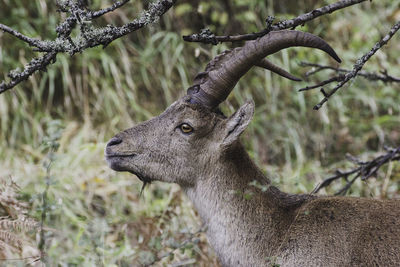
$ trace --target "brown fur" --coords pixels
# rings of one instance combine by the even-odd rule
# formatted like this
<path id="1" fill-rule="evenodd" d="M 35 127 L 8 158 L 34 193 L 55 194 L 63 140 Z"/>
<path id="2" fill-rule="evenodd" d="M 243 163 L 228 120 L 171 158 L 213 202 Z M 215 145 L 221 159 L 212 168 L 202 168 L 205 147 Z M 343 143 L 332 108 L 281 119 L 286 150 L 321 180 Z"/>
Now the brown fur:
<path id="1" fill-rule="evenodd" d="M 118 171 L 128 171 L 147 181 L 161 181 L 178 183 L 193 202 L 207 228 L 207 235 L 223 266 L 271 266 L 275 264 L 282 266 L 400 266 L 400 201 L 344 197 L 322 197 L 311 195 L 295 195 L 282 192 L 272 185 L 251 160 L 238 139 L 250 121 L 254 110 L 254 104 L 250 102 L 241 107 L 235 114 L 227 118 L 200 106 L 188 103 L 190 97 L 186 96 L 174 103 L 161 115 L 118 134 L 109 142 L 105 154 L 111 168 Z M 193 133 L 187 135 L 180 131 L 179 126 L 183 123 L 189 123 L 194 129 Z"/>

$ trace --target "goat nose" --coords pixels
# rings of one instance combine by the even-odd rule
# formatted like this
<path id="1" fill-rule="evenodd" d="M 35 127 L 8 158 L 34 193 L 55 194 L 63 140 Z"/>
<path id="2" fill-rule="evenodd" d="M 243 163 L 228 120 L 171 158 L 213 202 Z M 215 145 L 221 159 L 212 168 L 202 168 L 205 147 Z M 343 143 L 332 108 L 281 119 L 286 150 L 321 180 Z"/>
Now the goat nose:
<path id="1" fill-rule="evenodd" d="M 114 137 L 107 143 L 107 147 L 109 147 L 117 145 L 121 143 L 122 143 L 122 139 L 118 137 Z"/>

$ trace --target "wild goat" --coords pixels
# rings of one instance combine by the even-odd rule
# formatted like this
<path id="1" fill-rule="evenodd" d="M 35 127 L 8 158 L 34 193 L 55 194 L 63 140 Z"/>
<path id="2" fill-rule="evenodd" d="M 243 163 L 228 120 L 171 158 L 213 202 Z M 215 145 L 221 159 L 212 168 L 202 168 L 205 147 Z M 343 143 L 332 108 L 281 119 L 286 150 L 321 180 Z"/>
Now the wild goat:
<path id="1" fill-rule="evenodd" d="M 281 266 L 400 266 L 400 201 L 390 200 L 385 201 L 351 197 L 330 197 L 311 195 L 298 195 L 285 193 L 274 187 L 251 160 L 240 142 L 239 137 L 252 119 L 255 104 L 250 100 L 227 119 L 218 109 L 218 105 L 225 100 L 240 78 L 254 65 L 264 67 L 290 79 L 296 78 L 263 58 L 287 47 L 300 46 L 317 48 L 324 51 L 340 62 L 339 58 L 331 47 L 319 37 L 300 31 L 285 30 L 272 32 L 256 40 L 246 42 L 244 46 L 227 51 L 216 57 L 208 64 L 206 70 L 197 75 L 193 86 L 188 89 L 188 94 L 175 102 L 160 115 L 118 134 L 109 141 L 105 150 L 106 161 L 113 170 L 131 172 L 144 182 L 159 181 L 179 184 L 193 202 L 207 230 L 208 239 L 223 266 L 269 266 L 277 264 Z M 244 193 L 252 192 L 251 198 L 245 198 Z"/>

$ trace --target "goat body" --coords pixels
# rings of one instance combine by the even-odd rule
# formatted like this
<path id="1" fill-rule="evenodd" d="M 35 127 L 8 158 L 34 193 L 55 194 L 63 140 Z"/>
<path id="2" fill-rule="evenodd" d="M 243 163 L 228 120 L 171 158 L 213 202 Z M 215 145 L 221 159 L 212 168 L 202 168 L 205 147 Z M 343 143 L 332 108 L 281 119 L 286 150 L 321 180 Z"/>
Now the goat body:
<path id="1" fill-rule="evenodd" d="M 129 171 L 145 182 L 154 181 L 172 182 L 180 185 L 192 201 L 207 229 L 207 236 L 223 266 L 272 266 L 278 264 L 282 266 L 400 266 L 400 201 L 345 197 L 324 197 L 312 195 L 296 195 L 284 193 L 275 188 L 251 160 L 238 139 L 250 122 L 254 112 L 254 102 L 247 102 L 227 119 L 216 108 L 228 95 L 240 77 L 254 65 L 265 66 L 283 76 L 294 78 L 280 68 L 264 62 L 261 58 L 284 47 L 299 45 L 320 48 L 339 61 L 332 48 L 321 39 L 313 35 L 294 31 L 273 32 L 255 41 L 247 42 L 244 47 L 226 52 L 212 60 L 204 72 L 197 75 L 194 86 L 188 89 L 188 95 L 178 100 L 159 116 L 119 133 L 108 142 L 105 153 L 109 166 L 116 171 Z"/>

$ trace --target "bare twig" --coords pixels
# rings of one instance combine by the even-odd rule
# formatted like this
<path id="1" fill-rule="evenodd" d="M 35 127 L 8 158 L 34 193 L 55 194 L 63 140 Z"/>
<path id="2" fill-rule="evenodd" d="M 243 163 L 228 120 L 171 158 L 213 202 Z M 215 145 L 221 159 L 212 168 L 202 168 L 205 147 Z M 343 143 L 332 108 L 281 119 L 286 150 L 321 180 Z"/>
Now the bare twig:
<path id="1" fill-rule="evenodd" d="M 303 67 L 312 67 L 314 68 L 307 72 L 306 72 L 305 76 L 308 77 L 315 74 L 320 71 L 328 69 L 329 70 L 333 70 L 337 72 L 349 72 L 352 70 L 348 70 L 341 68 L 333 67 L 331 66 L 318 64 L 314 63 L 306 62 L 300 62 L 299 65 Z"/>
<path id="2" fill-rule="evenodd" d="M 324 103 L 326 103 L 330 97 L 334 94 L 349 81 L 358 75 L 359 72 L 363 67 L 366 62 L 381 48 L 387 43 L 400 28 L 400 21 L 397 22 L 397 23 L 393 25 L 388 34 L 383 37 L 380 41 L 376 43 L 372 49 L 361 57 L 361 58 L 357 60 L 356 64 L 353 67 L 353 71 L 349 72 L 344 75 L 344 79 L 337 84 L 330 92 L 326 94 L 322 100 L 316 105 L 315 105 L 313 109 L 316 110 L 320 109 Z"/>
<path id="3" fill-rule="evenodd" d="M 101 16 L 105 14 L 113 11 L 121 7 L 125 4 L 131 0 L 124 0 L 122 1 L 118 1 L 116 2 L 111 6 L 95 12 L 92 12 L 91 15 L 92 18 L 96 18 Z"/>
<path id="4" fill-rule="evenodd" d="M 323 70 L 333 70 L 340 74 L 321 82 L 317 84 L 312 86 L 308 86 L 300 89 L 297 91 L 304 91 L 314 89 L 336 81 L 337 82 L 343 81 L 345 78 L 345 74 L 350 73 L 351 70 L 340 68 L 312 63 L 306 62 L 300 62 L 300 66 L 307 67 L 313 67 L 313 69 L 307 72 L 306 72 L 305 76 L 308 77 L 317 73 Z M 400 83 L 400 78 L 389 75 L 386 70 L 382 71 L 379 73 L 364 71 L 360 70 L 357 75 L 365 78 L 372 81 L 381 81 L 385 83 L 391 83 L 393 82 Z"/>
<path id="5" fill-rule="evenodd" d="M 276 31 L 286 29 L 295 29 L 296 27 L 323 15 L 363 2 L 367 0 L 343 0 L 314 10 L 289 20 L 285 20 L 271 25 L 273 21 L 274 17 L 268 17 L 267 21 L 267 25 L 265 29 L 259 32 L 255 33 L 239 35 L 231 36 L 215 36 L 212 32 L 207 29 L 203 30 L 200 34 L 194 34 L 186 36 L 182 36 L 184 40 L 190 42 L 198 42 L 216 45 L 221 42 L 232 42 L 248 40 L 253 40 L 267 34 L 271 31 Z"/>
<path id="6" fill-rule="evenodd" d="M 369 161 L 362 161 L 352 156 L 347 156 L 348 159 L 358 166 L 348 171 L 343 171 L 337 170 L 334 176 L 332 176 L 326 179 L 314 189 L 312 193 L 317 193 L 321 189 L 328 186 L 333 182 L 340 179 L 345 179 L 347 184 L 334 194 L 337 195 L 342 195 L 346 193 L 356 179 L 361 178 L 362 180 L 366 180 L 371 177 L 377 174 L 377 172 L 383 165 L 388 163 L 392 161 L 400 161 L 400 146 L 396 148 L 387 148 L 387 153 L 383 155 L 377 157 Z M 352 175 L 353 177 L 349 179 Z"/>
<path id="7" fill-rule="evenodd" d="M 23 71 L 15 70 L 11 71 L 7 76 L 12 79 L 8 82 L 4 81 L 0 82 L 0 94 L 14 87 L 22 81 L 26 79 L 38 70 L 45 70 L 47 66 L 55 61 L 57 53 L 63 52 L 68 53 L 72 56 L 77 53 L 89 48 L 101 45 L 105 47 L 113 41 L 132 32 L 144 27 L 147 25 L 155 22 L 175 4 L 176 0 L 159 0 L 150 4 L 147 10 L 143 11 L 139 18 L 135 19 L 130 22 L 118 27 L 110 25 L 98 28 L 89 23 L 94 19 L 113 11 L 127 3 L 129 0 L 116 1 L 112 6 L 98 11 L 89 11 L 81 0 L 74 1 L 67 1 L 59 7 L 61 12 L 69 13 L 69 16 L 61 23 L 57 26 L 56 31 L 58 37 L 54 40 L 47 40 L 43 41 L 33 38 L 28 37 L 22 34 L 5 25 L 0 24 L 0 30 L 8 33 L 16 37 L 34 47 L 33 51 L 46 52 L 44 55 L 33 59 L 25 66 Z M 78 24 L 80 32 L 76 38 L 71 38 L 71 32 Z"/>
<path id="8" fill-rule="evenodd" d="M 336 81 L 337 82 L 343 80 L 344 76 L 345 75 L 340 75 L 333 77 L 327 80 L 321 82 L 315 85 L 311 86 L 307 86 L 298 90 L 299 91 L 305 91 L 314 89 Z"/>

